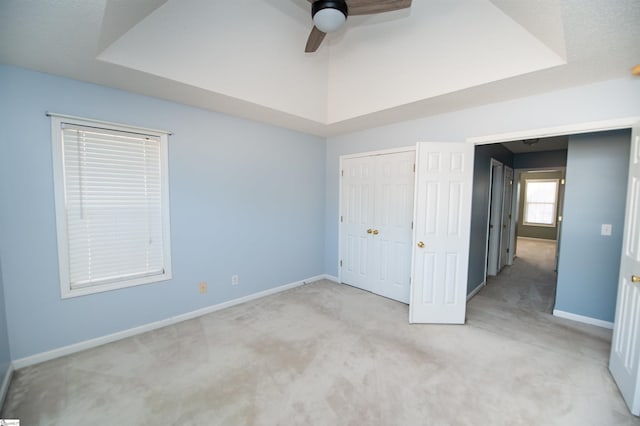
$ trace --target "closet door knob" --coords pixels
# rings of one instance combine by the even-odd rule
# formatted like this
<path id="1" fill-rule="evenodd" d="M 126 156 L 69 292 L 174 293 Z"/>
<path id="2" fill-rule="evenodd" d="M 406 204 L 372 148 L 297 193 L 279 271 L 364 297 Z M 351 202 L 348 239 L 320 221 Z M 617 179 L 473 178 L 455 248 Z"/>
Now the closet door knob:
<path id="1" fill-rule="evenodd" d="M 379 231 L 378 230 L 374 230 L 373 233 L 374 235 L 378 235 L 379 233 Z"/>
<path id="2" fill-rule="evenodd" d="M 369 234 L 371 234 L 373 232 L 371 228 L 370 228 L 365 231 Z"/>
<path id="3" fill-rule="evenodd" d="M 417 244 L 417 245 L 419 248 L 423 248 L 425 244 L 421 241 L 420 240 Z"/>

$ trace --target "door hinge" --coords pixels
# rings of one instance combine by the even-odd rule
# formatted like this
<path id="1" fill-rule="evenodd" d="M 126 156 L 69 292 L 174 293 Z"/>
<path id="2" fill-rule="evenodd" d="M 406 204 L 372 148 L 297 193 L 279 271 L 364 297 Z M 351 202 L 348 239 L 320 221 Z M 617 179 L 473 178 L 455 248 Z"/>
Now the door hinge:
<path id="1" fill-rule="evenodd" d="M 340 267 L 342 267 L 342 261 L 341 259 L 339 263 Z"/>
<path id="2" fill-rule="evenodd" d="M 509 253 L 510 251 L 509 247 L 508 249 L 507 247 L 506 252 Z"/>
<path id="3" fill-rule="evenodd" d="M 414 162 L 413 167 L 413 171 L 415 174 L 416 169 L 416 165 Z"/>
<path id="4" fill-rule="evenodd" d="M 411 229 L 415 228 L 414 227 L 414 223 L 412 220 L 411 225 Z"/>
<path id="5" fill-rule="evenodd" d="M 344 170 L 341 171 L 341 176 L 344 176 Z"/>
<path id="6" fill-rule="evenodd" d="M 343 222 L 343 216 L 340 216 L 340 222 Z"/>

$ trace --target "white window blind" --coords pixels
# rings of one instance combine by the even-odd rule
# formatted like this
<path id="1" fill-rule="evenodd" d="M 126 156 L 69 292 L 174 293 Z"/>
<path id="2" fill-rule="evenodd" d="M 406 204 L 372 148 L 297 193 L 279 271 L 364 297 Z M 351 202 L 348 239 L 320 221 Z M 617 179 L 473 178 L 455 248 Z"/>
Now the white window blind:
<path id="1" fill-rule="evenodd" d="M 163 172 L 163 149 L 161 136 L 62 122 L 59 127 L 61 142 L 62 184 L 64 195 L 64 243 L 59 245 L 59 250 L 67 250 L 60 256 L 63 282 L 63 297 L 71 295 L 76 291 L 78 295 L 167 279 L 168 240 L 165 212 L 166 181 Z"/>
<path id="2" fill-rule="evenodd" d="M 555 217 L 558 183 L 558 179 L 554 180 L 526 180 L 526 187 L 525 220 L 525 224 L 532 225 L 555 226 L 556 219 Z"/>

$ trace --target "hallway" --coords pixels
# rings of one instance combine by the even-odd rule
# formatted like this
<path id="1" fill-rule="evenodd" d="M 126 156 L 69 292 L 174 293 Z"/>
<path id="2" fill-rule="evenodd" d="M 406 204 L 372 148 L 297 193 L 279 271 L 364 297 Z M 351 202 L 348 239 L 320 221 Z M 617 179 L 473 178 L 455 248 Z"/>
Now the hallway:
<path id="1" fill-rule="evenodd" d="M 555 298 L 557 275 L 555 264 L 556 241 L 549 241 L 518 238 L 517 245 L 517 255 L 512 266 L 507 266 L 496 276 L 487 277 L 487 285 L 480 291 L 479 295 L 510 304 L 521 309 L 530 310 L 551 314 L 555 303 Z"/>
<path id="2" fill-rule="evenodd" d="M 467 324 L 512 340 L 542 348 L 569 357 L 578 357 L 591 360 L 603 366 L 607 366 L 611 344 L 611 330 L 553 316 L 555 300 L 557 274 L 555 270 L 555 241 L 549 241 L 519 238 L 517 244 L 517 255 L 512 266 L 506 266 L 498 276 L 488 277 L 487 284 L 467 304 Z"/>

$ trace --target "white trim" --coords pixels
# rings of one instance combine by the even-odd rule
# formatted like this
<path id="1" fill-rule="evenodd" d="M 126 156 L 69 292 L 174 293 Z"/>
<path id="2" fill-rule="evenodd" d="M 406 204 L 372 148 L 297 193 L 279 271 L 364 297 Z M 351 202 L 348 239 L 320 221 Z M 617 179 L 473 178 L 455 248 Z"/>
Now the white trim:
<path id="1" fill-rule="evenodd" d="M 532 179 L 524 178 L 524 193 L 525 195 L 524 200 L 523 221 L 522 226 L 528 226 L 554 228 L 557 226 L 558 206 L 558 200 L 560 185 L 560 178 L 552 178 L 548 179 L 544 178 L 540 179 L 536 178 L 530 178 Z M 555 193 L 554 197 L 555 201 L 553 203 L 527 202 L 528 194 L 528 186 L 529 182 L 539 183 L 546 182 L 551 182 L 555 183 Z M 531 222 L 526 222 L 527 215 L 530 204 L 553 204 L 553 211 L 552 218 L 553 222 L 550 224 Z"/>
<path id="2" fill-rule="evenodd" d="M 45 115 L 50 117 L 54 117 L 62 119 L 73 120 L 78 120 L 92 123 L 98 125 L 108 125 L 112 127 L 118 128 L 118 130 L 130 131 L 134 130 L 147 132 L 152 134 L 156 136 L 169 135 L 173 135 L 173 133 L 168 131 L 162 130 L 129 125 L 120 123 L 94 119 L 89 118 L 70 115 L 56 113 L 47 111 Z"/>
<path id="3" fill-rule="evenodd" d="M 486 281 L 484 281 L 481 283 L 472 290 L 467 296 L 467 302 L 477 294 L 482 288 L 486 286 Z"/>
<path id="4" fill-rule="evenodd" d="M 529 237 L 522 236 L 518 236 L 517 239 L 520 239 L 534 241 L 547 242 L 551 242 L 555 243 L 557 240 L 541 238 Z"/>
<path id="5" fill-rule="evenodd" d="M 321 279 L 323 279 L 331 281 L 335 283 L 340 283 L 339 279 L 337 276 L 333 276 L 328 274 L 322 274 L 324 275 L 320 275 Z"/>
<path id="6" fill-rule="evenodd" d="M 54 191 L 59 279 L 61 295 L 62 299 L 89 295 L 97 293 L 164 281 L 172 279 L 169 183 L 168 158 L 168 133 L 166 132 L 126 125 L 51 113 L 46 114 L 51 117 L 51 133 Z M 113 130 L 137 133 L 146 132 L 159 139 L 160 173 L 161 183 L 160 187 L 161 193 L 162 237 L 163 251 L 163 272 L 153 275 L 130 279 L 120 277 L 114 282 L 76 288 L 72 288 L 69 275 L 69 255 L 65 185 L 65 171 L 63 138 L 61 130 L 64 123 L 84 126 L 97 125 Z"/>
<path id="7" fill-rule="evenodd" d="M 612 322 L 597 319 L 567 312 L 554 309 L 553 314 L 554 316 L 575 321 L 588 324 L 597 326 L 609 329 L 613 329 L 614 323 Z"/>
<path id="8" fill-rule="evenodd" d="M 602 131 L 630 128 L 640 120 L 640 117 L 629 117 L 599 121 L 578 123 L 554 127 L 536 129 L 532 129 L 514 132 L 466 138 L 466 141 L 477 145 L 488 144 L 535 138 L 566 135 L 572 135 Z"/>
<path id="9" fill-rule="evenodd" d="M 500 208 L 498 209 L 493 203 L 495 200 L 494 194 L 496 188 L 493 187 L 496 185 L 493 178 L 493 171 L 494 167 L 498 167 L 500 170 L 500 182 L 497 183 L 504 187 L 504 182 L 503 178 L 504 174 L 504 164 L 491 156 L 490 162 L 489 177 L 489 186 L 487 212 L 486 241 L 486 245 L 484 266 L 484 280 L 486 281 L 489 275 L 489 261 L 490 253 L 492 250 L 492 244 L 490 238 L 490 226 L 492 225 L 490 220 L 496 213 L 500 213 L 499 224 L 500 225 L 495 228 L 501 231 L 502 225 L 502 207 L 504 191 L 503 188 L 498 192 Z M 496 273 L 490 275 L 494 276 L 499 273 L 499 266 L 497 263 L 499 262 L 500 236 L 498 238 L 498 252 L 496 255 L 496 264 L 494 265 L 496 269 Z"/>
<path id="10" fill-rule="evenodd" d="M 325 275 L 319 275 L 313 277 L 276 287 L 235 299 L 189 312 L 165 319 L 103 336 L 69 345 L 15 360 L 13 362 L 13 368 L 19 369 L 68 355 L 78 352 L 137 335 L 160 328 L 175 324 L 247 302 L 281 292 L 313 282 L 321 279 L 325 279 Z"/>
<path id="11" fill-rule="evenodd" d="M 1 408 L 4 404 L 4 403 L 8 390 L 14 370 L 14 367 L 13 363 L 10 363 L 2 383 L 2 385 L 0 388 L 0 406 Z"/>
<path id="12" fill-rule="evenodd" d="M 408 147 L 393 148 L 381 150 L 365 152 L 350 154 L 340 155 L 340 161 L 344 158 L 345 159 L 364 157 L 371 156 L 384 155 L 403 152 L 416 151 L 416 146 L 406 146 Z M 340 162 L 340 167 L 342 165 Z"/>

